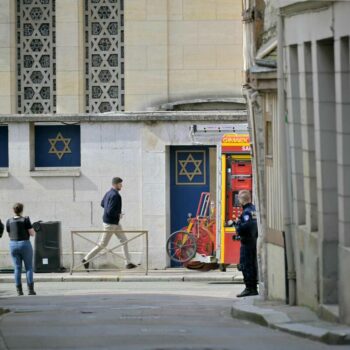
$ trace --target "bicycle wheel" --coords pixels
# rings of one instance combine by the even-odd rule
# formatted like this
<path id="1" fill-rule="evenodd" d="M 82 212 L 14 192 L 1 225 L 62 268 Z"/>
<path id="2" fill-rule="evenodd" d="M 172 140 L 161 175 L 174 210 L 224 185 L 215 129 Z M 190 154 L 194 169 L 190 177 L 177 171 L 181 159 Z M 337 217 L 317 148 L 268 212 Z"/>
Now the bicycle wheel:
<path id="1" fill-rule="evenodd" d="M 184 263 L 190 261 L 196 254 L 197 249 L 196 238 L 191 234 L 185 231 L 180 230 L 175 232 L 171 234 L 167 241 L 166 246 L 167 253 L 170 259 L 178 263 Z"/>

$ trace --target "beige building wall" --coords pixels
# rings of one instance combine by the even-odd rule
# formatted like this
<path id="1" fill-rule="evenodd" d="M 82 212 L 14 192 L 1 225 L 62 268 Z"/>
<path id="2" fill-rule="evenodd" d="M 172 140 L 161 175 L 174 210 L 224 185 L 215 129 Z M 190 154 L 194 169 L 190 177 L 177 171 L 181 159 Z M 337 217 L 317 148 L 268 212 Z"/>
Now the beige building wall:
<path id="1" fill-rule="evenodd" d="M 126 110 L 130 111 L 143 110 L 158 104 L 173 101 L 198 97 L 236 96 L 241 94 L 243 60 L 242 55 L 242 35 L 241 2 L 236 0 L 127 0 L 125 4 L 126 100 Z"/>
<path id="2" fill-rule="evenodd" d="M 16 95 L 16 87 L 15 70 L 16 68 L 14 58 L 16 53 L 15 40 L 16 33 L 15 22 L 15 18 L 13 15 L 15 7 L 14 1 L 8 0 L 0 0 L 0 78 L 0 113 L 2 114 L 11 113 L 15 107 Z"/>
<path id="3" fill-rule="evenodd" d="M 74 113 L 85 112 L 85 86 L 84 63 L 84 0 L 56 0 L 56 58 L 57 70 L 56 74 L 57 86 L 57 113 Z"/>
<path id="4" fill-rule="evenodd" d="M 162 103 L 199 97 L 229 97 L 241 95 L 243 61 L 242 52 L 242 36 L 241 1 L 233 0 L 124 0 L 125 28 L 125 111 L 145 110 Z M 58 0 L 56 4 L 56 45 L 57 113 L 85 113 L 85 93 L 84 54 L 85 50 L 84 33 L 84 0 Z M 16 0 L 0 0 L 0 114 L 17 112 L 16 90 Z"/>

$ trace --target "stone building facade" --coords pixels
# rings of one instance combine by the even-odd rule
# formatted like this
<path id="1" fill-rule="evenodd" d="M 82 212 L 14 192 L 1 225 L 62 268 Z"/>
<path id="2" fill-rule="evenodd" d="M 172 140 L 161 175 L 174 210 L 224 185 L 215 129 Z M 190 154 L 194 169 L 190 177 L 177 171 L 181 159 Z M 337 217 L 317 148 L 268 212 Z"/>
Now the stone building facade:
<path id="1" fill-rule="evenodd" d="M 254 147 L 254 159 L 256 186 L 256 198 L 259 211 L 259 226 L 260 236 L 259 241 L 260 291 L 267 299 L 288 300 L 288 289 L 286 281 L 287 271 L 285 241 L 285 223 L 284 211 L 286 202 L 284 198 L 283 173 L 285 166 L 285 158 L 283 150 L 283 120 L 279 117 L 278 104 L 277 65 L 277 32 L 276 1 L 248 0 L 244 3 L 244 13 L 252 15 L 244 20 L 244 35 L 246 42 L 245 60 L 246 64 L 246 82 L 244 90 L 248 105 L 248 118 L 252 133 L 252 139 Z"/>
<path id="2" fill-rule="evenodd" d="M 245 105 L 242 96 L 242 38 L 241 3 L 234 0 L 0 0 L 0 219 L 10 217 L 12 201 L 24 202 L 27 214 L 34 220 L 62 220 L 63 261 L 66 268 L 70 262 L 70 230 L 74 228 L 100 228 L 102 212 L 99 203 L 113 176 L 121 176 L 125 182 L 123 196 L 125 213 L 124 228 L 147 229 L 150 234 L 150 264 L 154 269 L 170 266 L 165 251 L 165 242 L 171 230 L 171 155 L 178 150 L 194 151 L 190 130 L 193 125 L 228 126 L 246 121 Z M 206 157 L 211 158 L 211 182 L 215 181 L 215 142 L 211 138 L 201 141 Z M 8 241 L 6 235 L 0 242 L 0 266 L 7 267 L 11 265 L 7 248 Z M 91 246 L 80 244 L 77 253 L 80 257 Z M 132 248 L 134 258 L 139 262 L 140 258 L 136 243 Z"/>
<path id="3" fill-rule="evenodd" d="M 342 1 L 305 1 L 301 3 L 293 1 L 282 1 L 280 9 L 283 17 L 282 30 L 283 50 L 285 57 L 283 70 L 286 78 L 286 108 L 290 125 L 291 176 L 293 187 L 293 228 L 295 235 L 295 263 L 297 275 L 297 295 L 299 303 L 321 308 L 321 312 L 326 313 L 330 312 L 344 322 L 350 323 L 350 287 L 347 269 L 349 262 L 349 220 L 347 216 L 349 205 L 349 179 L 348 175 L 349 161 L 347 154 L 349 146 L 348 112 L 349 98 L 349 72 L 350 68 L 349 51 L 350 30 L 348 24 L 348 16 L 350 12 L 350 3 Z"/>
<path id="4" fill-rule="evenodd" d="M 27 80 L 21 90 L 25 90 L 26 84 L 36 84 L 26 70 L 40 71 L 44 76 L 39 85 L 48 87 L 48 79 L 51 84 L 51 108 L 44 107 L 44 112 L 69 113 L 83 113 L 92 108 L 85 105 L 90 94 L 101 99 L 116 100 L 114 88 L 108 95 L 109 87 L 118 86 L 118 99 L 124 99 L 119 106 L 112 105 L 112 110 L 139 111 L 167 102 L 182 99 L 217 96 L 241 96 L 242 70 L 242 40 L 241 5 L 239 1 L 229 0 L 111 0 L 75 0 L 21 1 L 1 0 L 1 15 L 0 19 L 1 75 L 0 106 L 1 114 L 23 112 L 18 105 L 18 67 L 21 71 L 19 76 Z M 50 54 L 50 61 L 42 64 L 38 61 L 44 54 L 43 62 Z M 101 91 L 91 88 L 98 82 L 103 87 Z M 110 109 L 109 105 L 100 107 L 99 112 Z M 108 73 L 114 78 L 113 83 Z M 28 98 L 33 93 L 27 92 Z M 40 91 L 34 93 L 40 96 Z"/>
<path id="5" fill-rule="evenodd" d="M 268 298 L 288 299 L 291 304 L 306 305 L 318 311 L 321 317 L 350 324 L 349 283 L 347 269 L 349 262 L 349 238 L 347 213 L 349 198 L 348 156 L 349 138 L 347 118 L 349 99 L 349 32 L 348 19 L 350 4 L 346 1 L 307 1 L 281 0 L 273 5 L 278 12 L 276 37 L 277 53 L 277 69 L 274 74 L 274 87 L 269 85 L 276 98 L 273 104 L 272 125 L 272 144 L 268 140 L 269 128 L 268 123 L 262 123 L 265 112 L 264 106 L 271 100 L 265 93 L 267 75 L 255 67 L 250 67 L 252 81 L 249 82 L 249 92 L 255 89 L 259 96 L 249 94 L 253 109 L 249 109 L 249 119 L 256 123 L 254 129 L 257 133 L 256 146 L 262 145 L 266 154 L 271 144 L 278 147 L 280 162 L 273 161 L 273 168 L 269 169 L 268 159 L 259 156 L 255 163 L 262 176 L 263 195 L 260 195 L 259 202 L 264 204 L 260 216 L 264 248 L 261 254 L 263 258 L 265 294 Z M 275 213 L 274 223 L 280 221 L 280 235 L 284 234 L 284 247 L 279 251 L 283 254 L 276 256 L 277 248 L 272 251 L 265 248 L 272 245 L 268 210 Z M 275 188 L 275 193 L 281 192 L 281 203 L 275 198 L 271 202 L 267 197 L 271 187 Z M 261 64 L 262 54 L 266 55 L 273 46 L 271 41 L 271 46 L 257 52 L 256 64 Z M 280 264 L 284 259 L 285 273 L 269 263 L 277 258 Z M 280 174 L 282 180 L 276 181 L 271 178 L 271 170 Z M 277 286 L 277 290 L 286 292 L 274 295 L 272 282 Z"/>

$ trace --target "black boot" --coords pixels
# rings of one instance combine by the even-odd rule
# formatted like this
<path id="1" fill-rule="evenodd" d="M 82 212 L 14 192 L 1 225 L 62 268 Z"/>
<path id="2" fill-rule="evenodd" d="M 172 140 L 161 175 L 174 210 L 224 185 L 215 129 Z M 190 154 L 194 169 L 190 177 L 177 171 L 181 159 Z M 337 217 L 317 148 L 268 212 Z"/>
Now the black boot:
<path id="1" fill-rule="evenodd" d="M 132 263 L 128 263 L 126 266 L 126 269 L 133 269 L 137 267 L 136 265 Z"/>
<path id="2" fill-rule="evenodd" d="M 258 295 L 258 292 L 256 288 L 248 288 L 248 287 L 243 290 L 245 291 L 243 291 L 239 294 L 236 296 L 239 298 L 243 297 L 254 296 Z"/>
<path id="3" fill-rule="evenodd" d="M 28 295 L 36 295 L 36 292 L 34 290 L 34 283 L 32 284 L 28 284 Z"/>
<path id="4" fill-rule="evenodd" d="M 22 285 L 18 285 L 16 286 L 17 294 L 18 296 L 22 296 L 23 294 L 23 292 Z"/>
<path id="5" fill-rule="evenodd" d="M 88 262 L 84 259 L 83 258 L 82 262 L 84 266 L 84 267 L 88 272 L 89 268 L 89 262 Z"/>

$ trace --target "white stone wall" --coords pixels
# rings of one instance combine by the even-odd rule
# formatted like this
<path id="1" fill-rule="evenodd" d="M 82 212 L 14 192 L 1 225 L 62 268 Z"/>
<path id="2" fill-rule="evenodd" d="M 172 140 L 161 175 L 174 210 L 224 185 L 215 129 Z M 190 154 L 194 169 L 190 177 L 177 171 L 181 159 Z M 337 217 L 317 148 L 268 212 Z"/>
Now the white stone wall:
<path id="1" fill-rule="evenodd" d="M 285 255 L 284 248 L 276 245 L 267 243 L 267 267 L 269 272 L 268 275 L 268 298 L 272 299 L 285 301 L 286 295 L 285 281 Z"/>
<path id="2" fill-rule="evenodd" d="M 289 14 L 284 18 L 285 70 L 287 79 L 288 119 L 291 130 L 290 150 L 292 154 L 292 165 L 294 214 L 295 252 L 297 275 L 297 289 L 298 303 L 308 305 L 316 309 L 322 304 L 339 304 L 341 322 L 350 323 L 350 285 L 347 271 L 349 258 L 349 217 L 348 212 L 350 204 L 349 179 L 349 169 L 350 161 L 348 156 L 350 143 L 348 120 L 349 110 L 350 32 L 348 22 L 350 3 L 345 1 L 321 2 L 283 0 L 280 5 L 303 3 L 285 10 Z"/>
<path id="3" fill-rule="evenodd" d="M 12 215 L 11 208 L 15 201 L 24 202 L 26 215 L 30 216 L 33 222 L 39 220 L 58 220 L 62 222 L 63 263 L 66 268 L 70 265 L 70 230 L 75 229 L 100 229 L 102 224 L 102 210 L 100 202 L 104 194 L 110 187 L 111 179 L 117 175 L 124 179 L 124 187 L 122 191 L 124 217 L 122 222 L 124 229 L 142 229 L 149 230 L 150 267 L 162 269 L 168 265 L 165 247 L 166 240 L 170 230 L 169 172 L 168 153 L 170 145 L 190 145 L 189 128 L 194 122 L 109 122 L 81 123 L 81 176 L 35 176 L 31 172 L 31 127 L 29 123 L 9 123 L 9 177 L 0 179 L 0 217 L 3 221 Z M 0 242 L 0 268 L 11 266 L 8 250 L 8 237 L 5 233 Z M 76 249 L 81 252 L 89 250 L 90 244 L 78 243 Z M 131 245 L 131 251 L 142 248 L 142 244 L 138 241 Z M 142 256 L 137 253 L 132 253 L 136 263 L 142 261 Z M 108 261 L 101 259 L 101 265 Z"/>

